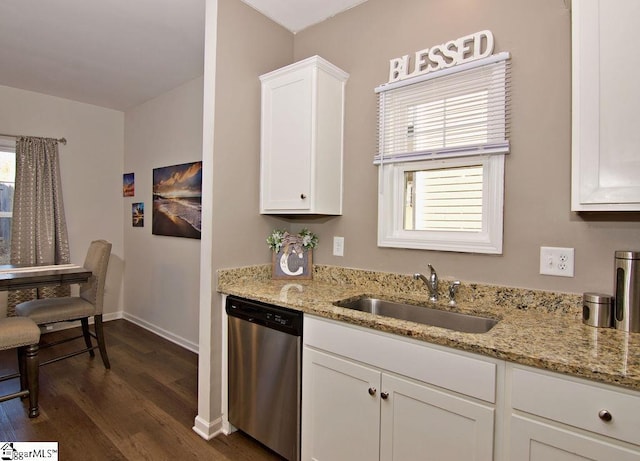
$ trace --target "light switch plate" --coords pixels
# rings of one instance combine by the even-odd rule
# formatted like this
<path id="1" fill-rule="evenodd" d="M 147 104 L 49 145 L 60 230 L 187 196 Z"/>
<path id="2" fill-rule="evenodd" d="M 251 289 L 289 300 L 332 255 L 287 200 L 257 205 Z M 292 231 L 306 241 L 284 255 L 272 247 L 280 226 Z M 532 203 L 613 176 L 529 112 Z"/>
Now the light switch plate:
<path id="1" fill-rule="evenodd" d="M 336 256 L 344 256 L 344 237 L 334 236 L 333 239 L 333 255 Z"/>
<path id="2" fill-rule="evenodd" d="M 546 247 L 540 247 L 540 274 L 547 275 L 569 277 L 574 277 L 574 248 Z"/>

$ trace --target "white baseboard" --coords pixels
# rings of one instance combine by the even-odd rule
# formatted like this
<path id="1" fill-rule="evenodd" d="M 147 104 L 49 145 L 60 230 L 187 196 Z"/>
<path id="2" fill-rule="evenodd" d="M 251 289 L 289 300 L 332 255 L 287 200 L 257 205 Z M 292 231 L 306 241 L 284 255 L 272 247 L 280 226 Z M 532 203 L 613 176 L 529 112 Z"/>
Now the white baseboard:
<path id="1" fill-rule="evenodd" d="M 106 314 L 103 314 L 103 321 L 109 321 L 123 318 L 123 311 L 118 311 L 118 312 Z"/>
<path id="2" fill-rule="evenodd" d="M 199 349 L 198 343 L 196 344 L 148 322 L 135 316 L 121 311 L 119 311 L 114 313 L 104 314 L 103 319 L 104 322 L 123 318 L 143 328 L 148 330 L 161 337 L 197 354 Z M 80 321 L 73 322 L 61 322 L 47 326 L 43 333 L 51 332 L 73 328 L 80 327 Z M 93 324 L 93 319 L 91 316 L 89 323 Z"/>
<path id="3" fill-rule="evenodd" d="M 43 333 L 45 333 L 79 327 L 81 326 L 80 320 L 72 322 L 61 322 L 53 324 L 50 324 L 45 327 L 41 327 L 41 329 L 44 328 Z M 113 313 L 105 314 L 103 316 L 103 322 L 119 319 L 123 318 L 123 311 Z M 89 323 L 93 325 L 93 317 L 89 317 Z"/>
<path id="4" fill-rule="evenodd" d="M 222 419 L 218 418 L 211 422 L 209 422 L 197 415 L 194 422 L 193 431 L 195 432 L 201 437 L 206 440 L 210 440 L 222 433 Z"/>
<path id="5" fill-rule="evenodd" d="M 122 315 L 123 318 L 164 338 L 180 346 L 197 354 L 199 350 L 199 345 L 150 323 L 133 315 L 124 312 Z"/>

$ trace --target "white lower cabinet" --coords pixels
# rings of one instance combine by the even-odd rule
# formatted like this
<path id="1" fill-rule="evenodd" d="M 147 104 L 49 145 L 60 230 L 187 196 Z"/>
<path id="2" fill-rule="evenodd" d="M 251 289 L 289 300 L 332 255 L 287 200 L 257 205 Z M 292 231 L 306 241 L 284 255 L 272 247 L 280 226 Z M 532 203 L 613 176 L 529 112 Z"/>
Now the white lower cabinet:
<path id="1" fill-rule="evenodd" d="M 415 357 L 396 355 L 393 343 L 387 343 L 388 337 L 338 325 L 309 334 L 315 325 L 305 317 L 305 346 L 303 350 L 302 435 L 302 459 L 319 461 L 388 460 L 402 461 L 421 460 L 448 461 L 489 461 L 493 459 L 495 407 L 492 403 L 464 396 L 407 376 L 402 376 L 379 365 L 403 369 L 403 362 L 412 362 Z M 459 374 L 456 361 L 449 361 L 450 353 L 435 349 L 436 356 L 443 360 L 433 360 L 429 363 L 418 363 L 418 367 L 430 368 L 440 375 Z M 337 349 L 347 354 L 349 348 L 368 351 L 364 355 L 372 354 L 370 362 L 357 361 L 336 353 Z M 332 344 L 314 344 L 313 337 L 322 337 Z M 492 373 L 495 382 L 495 364 L 488 363 L 487 373 Z M 427 346 L 410 344 L 419 353 Z M 492 391 L 482 390 L 481 394 L 492 395 Z M 396 340 L 401 347 L 408 344 L 400 340 Z M 323 328 L 330 323 L 319 320 Z M 318 350 L 323 345 L 333 350 Z"/>
<path id="2" fill-rule="evenodd" d="M 389 461 L 640 461 L 640 392 L 458 351 L 338 322 L 305 315 L 302 382 L 302 461 Z"/>
<path id="3" fill-rule="evenodd" d="M 379 460 L 379 447 L 380 413 L 378 396 L 369 395 L 368 388 L 377 389 L 381 374 L 376 370 L 305 347 L 303 351 L 303 388 L 302 459 L 323 461 L 356 460 Z"/>
<path id="4" fill-rule="evenodd" d="M 461 397 L 437 390 L 426 385 L 383 373 L 381 391 L 380 459 L 397 461 L 430 459 L 435 460 L 467 461 L 474 460 L 492 460 L 493 448 L 494 409 L 487 405 L 479 404 Z"/>
<path id="5" fill-rule="evenodd" d="M 603 461 L 640 461 L 640 397 L 635 393 L 560 375 L 510 365 L 512 388 L 510 426 L 510 460 L 525 461 L 576 461 L 580 460 Z"/>

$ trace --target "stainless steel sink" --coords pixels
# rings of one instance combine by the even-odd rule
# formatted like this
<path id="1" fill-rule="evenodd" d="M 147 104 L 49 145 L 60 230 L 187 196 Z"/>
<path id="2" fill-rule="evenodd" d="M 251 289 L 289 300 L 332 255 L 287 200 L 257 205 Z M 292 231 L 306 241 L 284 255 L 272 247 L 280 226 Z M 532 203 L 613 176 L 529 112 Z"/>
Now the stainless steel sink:
<path id="1" fill-rule="evenodd" d="M 469 314 L 465 314 L 416 305 L 384 300 L 367 296 L 347 299 L 333 303 L 337 306 L 355 310 L 412 322 L 449 329 L 460 332 L 471 333 L 485 333 L 498 323 L 498 320 Z"/>

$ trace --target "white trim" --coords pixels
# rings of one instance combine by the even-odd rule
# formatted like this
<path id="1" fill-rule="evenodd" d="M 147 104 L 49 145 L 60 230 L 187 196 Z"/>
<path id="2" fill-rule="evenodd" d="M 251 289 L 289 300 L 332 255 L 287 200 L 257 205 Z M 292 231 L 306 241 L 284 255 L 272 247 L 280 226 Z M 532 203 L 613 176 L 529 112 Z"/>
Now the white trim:
<path id="1" fill-rule="evenodd" d="M 81 327 L 81 324 L 79 320 L 75 321 L 69 322 L 58 322 L 53 324 L 49 324 L 40 328 L 43 330 L 43 334 L 75 328 Z M 105 323 L 114 320 L 123 319 L 123 311 L 118 311 L 116 312 L 107 314 L 103 314 L 103 323 Z M 93 317 L 89 317 L 89 325 L 94 324 Z"/>
<path id="2" fill-rule="evenodd" d="M 197 354 L 198 354 L 199 350 L 198 344 L 181 337 L 142 319 L 131 314 L 123 312 L 123 318 L 163 338 L 188 350 Z"/>
<path id="3" fill-rule="evenodd" d="M 491 254 L 502 254 L 503 229 L 504 175 L 505 155 L 481 156 L 426 161 L 422 164 L 410 163 L 402 163 L 380 166 L 379 171 L 378 247 L 406 248 Z M 403 220 L 404 188 L 404 172 L 417 166 L 427 168 L 447 168 L 480 163 L 484 166 L 483 191 L 483 232 L 444 232 L 404 230 Z"/>
<path id="4" fill-rule="evenodd" d="M 117 311 L 117 312 L 106 314 L 103 313 L 103 322 L 106 322 L 119 319 L 123 319 L 123 311 Z M 90 318 L 90 323 L 93 323 L 91 322 L 92 318 Z"/>
<path id="5" fill-rule="evenodd" d="M 220 396 L 216 389 L 216 371 L 213 367 L 217 361 L 216 356 L 217 352 L 212 344 L 216 341 L 214 327 L 214 301 L 211 292 L 215 290 L 213 252 L 212 248 L 213 236 L 213 154 L 214 144 L 216 68 L 218 0 L 205 0 L 205 50 L 204 57 L 202 158 L 203 162 L 202 231 L 200 249 L 200 267 L 198 337 L 199 344 L 198 353 L 198 397 L 197 416 L 194 429 L 200 435 L 205 434 L 205 438 L 213 434 L 211 425 L 202 426 L 199 422 L 217 421 L 220 416 L 219 402 Z"/>
<path id="6" fill-rule="evenodd" d="M 211 440 L 218 435 L 222 433 L 221 424 L 221 417 L 217 418 L 213 421 L 209 421 L 205 420 L 199 416 L 196 416 L 192 430 L 205 440 Z"/>
<path id="7" fill-rule="evenodd" d="M 510 150 L 510 145 L 508 140 L 503 142 L 479 146 L 451 148 L 427 152 L 409 152 L 386 155 L 377 154 L 374 158 L 374 165 L 387 164 L 399 162 L 407 162 L 434 159 L 438 159 L 469 156 L 474 155 L 508 154 Z"/>
<path id="8" fill-rule="evenodd" d="M 0 150 L 5 150 L 13 152 L 15 152 L 16 143 L 14 139 L 7 137 L 0 136 Z"/>
<path id="9" fill-rule="evenodd" d="M 346 81 L 349 77 L 348 73 L 317 55 L 315 55 L 281 68 L 279 68 L 270 72 L 259 76 L 260 81 L 262 82 L 270 80 L 283 74 L 288 74 L 295 71 L 307 69 L 309 67 L 314 67 L 322 69 L 336 78 L 342 81 Z"/>
<path id="10" fill-rule="evenodd" d="M 507 60 L 511 57 L 509 52 L 502 52 L 488 57 L 480 59 L 430 73 L 403 80 L 396 82 L 383 84 L 375 88 L 375 93 L 379 93 L 399 88 L 444 76 L 457 73 L 495 63 Z"/>

